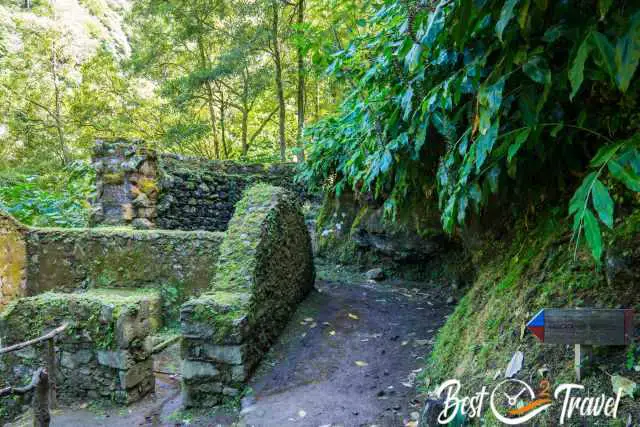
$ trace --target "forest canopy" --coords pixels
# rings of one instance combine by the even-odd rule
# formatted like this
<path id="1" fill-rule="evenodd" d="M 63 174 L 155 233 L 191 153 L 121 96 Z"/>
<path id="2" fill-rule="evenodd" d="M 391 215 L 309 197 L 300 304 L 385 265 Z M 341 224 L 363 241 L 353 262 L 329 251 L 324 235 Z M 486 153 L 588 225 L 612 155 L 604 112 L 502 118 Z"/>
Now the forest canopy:
<path id="1" fill-rule="evenodd" d="M 543 198 L 550 188 L 566 196 L 577 242 L 586 241 L 598 261 L 603 249 L 601 229 L 614 227 L 616 209 L 624 208 L 640 191 L 638 80 L 637 69 L 640 58 L 640 9 L 637 1 L 593 0 L 552 2 L 547 0 L 347 0 L 134 0 L 72 0 L 73 11 L 53 1 L 25 0 L 0 3 L 0 166 L 12 186 L 46 181 L 46 192 L 61 191 L 56 179 L 42 179 L 43 175 L 59 173 L 74 177 L 75 160 L 86 160 L 96 137 L 139 138 L 164 150 L 210 158 L 260 162 L 302 160 L 300 177 L 310 185 L 339 196 L 345 189 L 369 196 L 383 204 L 390 219 L 404 210 L 418 209 L 425 200 L 437 199 L 444 229 L 450 232 L 465 224 L 471 212 L 480 212 L 502 198 L 523 199 Z M 21 197 L 15 192 L 0 201 L 11 208 Z M 75 201 L 83 200 L 89 190 L 83 181 Z"/>

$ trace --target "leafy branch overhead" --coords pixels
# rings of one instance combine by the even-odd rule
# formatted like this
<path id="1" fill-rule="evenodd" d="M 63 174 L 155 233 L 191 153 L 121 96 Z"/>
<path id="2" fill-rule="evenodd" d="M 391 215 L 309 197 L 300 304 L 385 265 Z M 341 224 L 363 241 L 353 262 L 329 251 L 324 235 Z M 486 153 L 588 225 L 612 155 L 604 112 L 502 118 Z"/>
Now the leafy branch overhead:
<path id="1" fill-rule="evenodd" d="M 640 191 L 639 114 L 637 69 L 640 58 L 640 5 L 636 2 L 603 0 L 556 2 L 533 0 L 445 0 L 427 5 L 422 2 L 387 1 L 371 12 L 371 18 L 361 23 L 359 36 L 335 56 L 328 72 L 353 88 L 338 112 L 308 129 L 308 163 L 302 175 L 312 184 L 331 182 L 338 196 L 346 187 L 384 200 L 387 213 L 390 217 L 437 190 L 443 227 L 449 232 L 464 224 L 471 209 L 477 212 L 510 194 L 512 199 L 526 198 L 545 189 L 578 187 L 568 206 L 574 221 L 574 238 L 577 246 L 583 236 L 598 263 L 603 251 L 601 224 L 611 229 L 614 224 L 614 183 L 621 182 L 631 193 Z"/>

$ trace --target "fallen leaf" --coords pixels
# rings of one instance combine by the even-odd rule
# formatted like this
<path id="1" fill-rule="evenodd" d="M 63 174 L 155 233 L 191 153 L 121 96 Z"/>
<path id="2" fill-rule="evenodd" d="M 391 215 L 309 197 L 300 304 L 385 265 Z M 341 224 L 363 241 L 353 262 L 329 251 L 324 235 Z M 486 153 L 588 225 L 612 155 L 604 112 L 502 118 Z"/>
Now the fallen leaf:
<path id="1" fill-rule="evenodd" d="M 306 412 L 304 410 L 300 410 L 298 411 L 298 415 L 300 418 L 304 418 L 306 416 Z"/>
<path id="2" fill-rule="evenodd" d="M 409 382 L 401 382 L 402 385 L 408 388 L 412 388 L 413 386 L 413 384 Z"/>
<path id="3" fill-rule="evenodd" d="M 401 346 L 406 346 L 408 343 L 408 341 L 402 341 Z"/>
<path id="4" fill-rule="evenodd" d="M 333 330 L 328 333 L 332 336 L 335 336 L 336 332 Z"/>
<path id="5" fill-rule="evenodd" d="M 611 381 L 614 393 L 618 393 L 618 389 L 621 393 L 621 397 L 627 396 L 632 397 L 636 391 L 638 385 L 633 381 L 627 378 L 617 375 L 611 376 Z"/>
<path id="6" fill-rule="evenodd" d="M 317 323 L 315 322 L 311 324 L 310 327 L 310 328 L 314 328 L 317 327 Z"/>
<path id="7" fill-rule="evenodd" d="M 301 337 L 303 338 L 306 337 L 307 333 L 305 332 L 306 333 L 302 333 Z"/>
<path id="8" fill-rule="evenodd" d="M 306 322 L 311 322 L 315 319 L 308 317 L 303 320 Z"/>
<path id="9" fill-rule="evenodd" d="M 405 425 L 405 427 L 417 427 L 418 425 L 417 421 L 413 420 L 415 421 L 408 421 Z"/>
<path id="10" fill-rule="evenodd" d="M 351 313 L 348 313 L 348 317 L 352 318 L 351 319 L 357 320 L 360 318 L 356 315 Z"/>
<path id="11" fill-rule="evenodd" d="M 429 342 L 429 340 L 425 339 L 417 339 L 413 342 L 417 345 L 423 346 L 428 344 Z"/>
<path id="12" fill-rule="evenodd" d="M 368 366 L 368 363 L 363 361 L 355 361 L 355 364 L 360 367 L 363 367 Z"/>

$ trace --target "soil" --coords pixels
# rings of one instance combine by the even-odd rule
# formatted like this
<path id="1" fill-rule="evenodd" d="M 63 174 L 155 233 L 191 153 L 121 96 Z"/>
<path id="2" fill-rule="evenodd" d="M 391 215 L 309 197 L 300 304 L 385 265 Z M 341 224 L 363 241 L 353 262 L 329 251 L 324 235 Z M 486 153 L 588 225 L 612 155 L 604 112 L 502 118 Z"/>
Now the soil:
<path id="1" fill-rule="evenodd" d="M 182 411 L 178 375 L 170 375 L 177 365 L 178 345 L 171 348 L 156 362 L 156 370 L 170 374 L 157 374 L 156 393 L 127 408 L 111 408 L 95 407 L 88 402 L 54 411 L 51 426 L 183 426 L 326 426 L 403 426 L 419 413 L 421 403 L 416 386 L 437 331 L 444 323 L 452 307 L 445 303 L 452 290 L 434 284 L 391 280 L 380 282 L 366 281 L 362 273 L 340 274 L 341 278 L 319 273 L 319 279 L 314 290 L 300 306 L 279 340 L 264 358 L 249 384 L 245 396 L 239 405 L 200 411 Z"/>

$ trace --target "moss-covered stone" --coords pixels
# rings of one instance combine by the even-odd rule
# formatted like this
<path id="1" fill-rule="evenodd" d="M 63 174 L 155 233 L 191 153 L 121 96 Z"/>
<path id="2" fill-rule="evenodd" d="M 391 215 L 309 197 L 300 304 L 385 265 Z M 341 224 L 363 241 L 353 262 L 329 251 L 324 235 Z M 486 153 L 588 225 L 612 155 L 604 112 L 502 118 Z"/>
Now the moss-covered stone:
<path id="1" fill-rule="evenodd" d="M 68 402 L 77 399 L 104 399 L 126 404 L 137 400 L 154 389 L 153 364 L 147 337 L 162 325 L 160 292 L 149 290 L 98 289 L 74 294 L 46 293 L 33 297 L 21 298 L 10 303 L 0 315 L 0 334 L 2 345 L 10 345 L 40 336 L 52 329 L 66 323 L 68 328 L 56 337 L 54 352 L 58 362 L 56 376 L 59 399 Z M 10 353 L 0 358 L 3 379 L 12 384 L 20 383 L 20 373 L 28 373 L 37 367 L 45 357 L 46 346 L 32 346 L 25 352 Z"/>
<path id="2" fill-rule="evenodd" d="M 9 215 L 0 211 L 0 311 L 8 303 L 12 300 L 26 294 L 27 282 L 27 228 L 18 222 Z"/>
<path id="3" fill-rule="evenodd" d="M 540 344 L 525 328 L 525 324 L 543 307 L 565 308 L 582 307 L 640 309 L 640 294 L 636 291 L 640 265 L 637 261 L 640 224 L 637 212 L 625 218 L 605 239 L 609 244 L 608 254 L 616 258 L 616 262 L 605 261 L 603 268 L 597 269 L 587 248 L 576 249 L 571 239 L 570 226 L 563 215 L 548 211 L 538 215 L 537 219 L 522 219 L 511 232 L 498 237 L 489 230 L 475 237 L 473 258 L 478 270 L 476 280 L 439 333 L 426 370 L 431 389 L 447 379 L 456 378 L 463 380 L 462 396 L 473 393 L 485 386 L 489 389 L 504 377 L 504 371 L 515 351 L 523 351 L 526 362 L 517 377 L 535 386 L 541 378 L 537 370 L 545 367 L 553 390 L 559 383 L 575 383 L 573 368 L 573 348 L 566 346 Z M 585 378 L 582 383 L 586 388 L 580 395 L 598 396 L 602 393 L 612 395 L 610 379 L 605 372 L 617 373 L 640 382 L 640 374 L 625 366 L 628 350 L 614 347 L 595 348 L 594 360 L 584 366 Z M 556 425 L 562 405 L 554 405 L 551 410 L 536 418 L 536 425 Z M 619 414 L 638 411 L 638 405 L 631 399 L 622 399 Z M 491 426 L 502 425 L 488 414 L 481 423 Z M 582 420 L 573 419 L 568 425 L 582 425 Z"/>
<path id="4" fill-rule="evenodd" d="M 224 398 L 224 389 L 233 390 L 240 388 L 257 362 L 279 334 L 300 301 L 313 286 L 314 274 L 310 239 L 300 208 L 298 198 L 284 189 L 264 184 L 257 184 L 246 191 L 238 205 L 220 249 L 220 256 L 211 290 L 199 298 L 182 305 L 181 320 L 183 339 L 183 357 L 188 361 L 197 361 L 197 372 L 204 372 L 201 364 L 209 364 L 208 370 L 217 374 L 203 379 L 201 374 L 183 379 L 183 393 L 187 406 L 203 406 Z M 225 387 L 214 392 L 207 384 L 219 382 Z"/>

